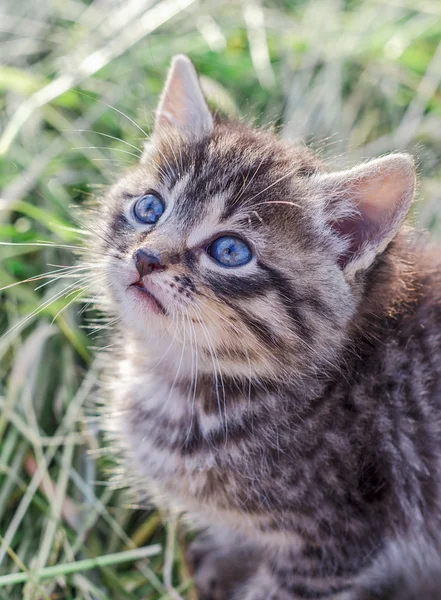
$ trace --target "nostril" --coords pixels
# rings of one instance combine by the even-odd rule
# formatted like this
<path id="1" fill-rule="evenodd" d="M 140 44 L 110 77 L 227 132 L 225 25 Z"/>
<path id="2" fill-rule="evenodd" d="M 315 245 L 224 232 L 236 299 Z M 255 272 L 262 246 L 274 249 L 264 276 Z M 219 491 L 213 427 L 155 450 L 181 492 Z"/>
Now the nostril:
<path id="1" fill-rule="evenodd" d="M 161 264 L 159 256 L 148 252 L 144 250 L 140 249 L 134 253 L 134 259 L 135 265 L 141 277 L 145 275 L 149 274 L 155 269 L 162 269 L 163 267 Z"/>

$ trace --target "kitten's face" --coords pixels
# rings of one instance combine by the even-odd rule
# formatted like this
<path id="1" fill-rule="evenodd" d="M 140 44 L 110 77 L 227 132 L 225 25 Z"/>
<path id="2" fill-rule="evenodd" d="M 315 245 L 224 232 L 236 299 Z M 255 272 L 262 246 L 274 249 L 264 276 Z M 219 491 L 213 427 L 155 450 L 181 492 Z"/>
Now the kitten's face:
<path id="1" fill-rule="evenodd" d="M 176 136 L 166 138 L 150 150 L 145 162 L 116 185 L 106 203 L 106 233 L 119 248 L 118 258 L 108 258 L 107 274 L 117 309 L 128 329 L 143 337 L 154 348 L 173 346 L 168 355 L 179 359 L 184 344 L 183 360 L 198 353 L 199 369 L 213 372 L 213 360 L 218 370 L 231 374 L 268 376 L 311 369 L 333 359 L 352 313 L 352 301 L 333 246 L 322 232 L 321 208 L 312 195 L 307 181 L 320 166 L 307 152 L 288 149 L 269 134 L 258 133 L 232 124 L 218 124 L 211 135 L 200 141 L 188 142 Z"/>
<path id="2" fill-rule="evenodd" d="M 106 292 L 122 322 L 121 336 L 138 341 L 137 353 L 144 351 L 184 377 L 213 372 L 234 376 L 296 381 L 304 374 L 318 374 L 337 361 L 358 301 L 353 294 L 355 275 L 368 269 L 394 236 L 412 201 L 414 182 L 413 160 L 403 155 L 392 155 L 340 173 L 326 173 L 321 163 L 304 148 L 294 149 L 280 142 L 273 135 L 228 122 L 215 122 L 206 104 L 193 66 L 187 58 L 180 56 L 174 59 L 157 114 L 157 125 L 144 160 L 113 187 L 102 203 L 98 256 L 104 255 L 108 285 Z"/>

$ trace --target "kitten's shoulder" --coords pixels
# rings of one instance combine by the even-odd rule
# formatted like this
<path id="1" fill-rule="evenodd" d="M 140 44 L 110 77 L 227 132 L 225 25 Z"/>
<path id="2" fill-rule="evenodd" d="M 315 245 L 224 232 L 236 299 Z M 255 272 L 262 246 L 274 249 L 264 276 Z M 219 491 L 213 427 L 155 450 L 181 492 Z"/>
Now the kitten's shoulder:
<path id="1" fill-rule="evenodd" d="M 360 297 L 359 310 L 354 319 L 350 333 L 349 355 L 354 356 L 353 362 L 347 358 L 355 373 L 365 372 L 364 366 L 369 365 L 369 370 L 378 374 L 387 372 L 389 377 L 393 379 L 401 377 L 397 364 L 408 365 L 405 370 L 408 377 L 409 358 L 416 370 L 420 369 L 430 356 L 434 371 L 441 374 L 441 276 L 441 246 L 431 241 L 428 235 L 410 229 L 402 231 L 379 258 L 363 281 Z"/>
<path id="2" fill-rule="evenodd" d="M 441 245 L 431 240 L 428 235 L 421 234 L 415 235 L 408 241 L 408 251 L 401 259 L 404 265 L 405 278 L 408 297 L 414 300 L 415 310 L 409 312 L 408 317 L 417 321 L 421 327 L 437 327 L 441 334 Z"/>
<path id="3" fill-rule="evenodd" d="M 366 304 L 370 313 L 385 317 L 395 317 L 401 324 L 400 330 L 407 324 L 420 320 L 432 319 L 438 317 L 438 324 L 441 328 L 439 319 L 441 315 L 441 245 L 431 240 L 427 233 L 408 229 L 402 231 L 392 243 L 390 247 L 379 260 L 379 263 L 368 276 L 366 284 Z"/>

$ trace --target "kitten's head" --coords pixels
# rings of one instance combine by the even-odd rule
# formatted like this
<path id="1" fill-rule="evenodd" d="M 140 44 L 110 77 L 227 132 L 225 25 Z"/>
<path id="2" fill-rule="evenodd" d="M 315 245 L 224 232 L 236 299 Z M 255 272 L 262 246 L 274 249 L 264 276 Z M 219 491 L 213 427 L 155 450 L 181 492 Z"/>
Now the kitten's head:
<path id="1" fill-rule="evenodd" d="M 109 294 L 127 335 L 145 344 L 149 352 L 181 365 L 182 372 L 198 368 L 200 373 L 218 371 L 234 376 L 266 378 L 295 377 L 320 370 L 336 361 L 359 299 L 357 282 L 394 237 L 410 205 L 414 188 L 413 160 L 403 155 L 392 155 L 343 172 L 331 173 L 306 149 L 288 146 L 269 133 L 213 117 L 204 99 L 194 67 L 186 57 L 179 56 L 174 59 L 157 114 L 156 128 L 141 161 L 112 188 L 100 207 L 103 217 L 100 253 L 105 252 Z"/>

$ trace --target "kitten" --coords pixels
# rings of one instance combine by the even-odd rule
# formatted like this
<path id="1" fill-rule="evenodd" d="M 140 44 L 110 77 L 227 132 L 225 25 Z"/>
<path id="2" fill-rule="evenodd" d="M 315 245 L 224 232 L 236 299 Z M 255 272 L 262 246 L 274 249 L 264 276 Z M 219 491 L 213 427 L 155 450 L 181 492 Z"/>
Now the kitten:
<path id="1" fill-rule="evenodd" d="M 102 291 L 110 314 L 120 319 L 114 327 L 108 367 L 107 424 L 111 437 L 120 447 L 127 480 L 161 505 L 189 513 L 196 525 L 207 530 L 192 550 L 201 597 L 242 600 L 355 599 L 393 594 L 403 575 L 417 582 L 418 559 L 425 548 L 431 557 L 431 573 L 440 573 L 441 459 L 441 252 L 402 224 L 414 197 L 415 171 L 411 156 L 396 153 L 342 172 L 330 172 L 310 151 L 282 143 L 271 133 L 219 118 L 207 108 L 192 62 L 178 55 L 173 62 L 157 112 L 156 129 L 141 161 L 110 189 L 102 201 L 100 231 L 93 257 L 105 256 L 106 288 Z M 391 562 L 397 566 L 395 583 L 379 579 Z"/>

